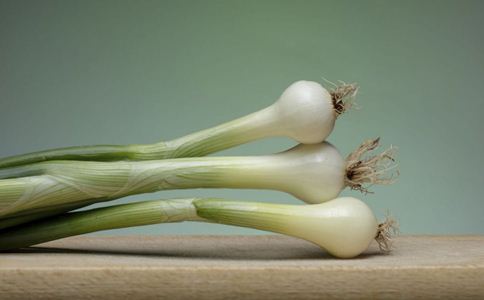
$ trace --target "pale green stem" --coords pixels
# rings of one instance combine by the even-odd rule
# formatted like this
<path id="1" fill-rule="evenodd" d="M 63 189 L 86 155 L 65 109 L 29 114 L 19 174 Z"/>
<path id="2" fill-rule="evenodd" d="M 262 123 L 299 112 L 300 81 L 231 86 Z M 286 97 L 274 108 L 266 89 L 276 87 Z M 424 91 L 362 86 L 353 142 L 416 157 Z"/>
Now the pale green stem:
<path id="1" fill-rule="evenodd" d="M 192 221 L 202 221 L 204 220 L 197 216 L 195 208 L 192 204 L 193 199 L 178 199 L 174 200 L 168 200 L 148 201 L 122 205 L 101 208 L 85 211 L 69 213 L 52 217 L 44 220 L 28 223 L 15 227 L 0 231 L 0 250 L 6 250 L 20 248 L 45 242 L 66 237 L 104 230 L 171 222 Z"/>
<path id="2" fill-rule="evenodd" d="M 251 202 L 238 202 L 221 199 L 198 199 L 182 199 L 147 201 L 101 208 L 78 212 L 67 213 L 43 220 L 24 224 L 0 231 L 0 250 L 7 250 L 20 248 L 71 236 L 105 230 L 161 223 L 190 221 L 214 222 L 223 224 L 234 225 L 282 233 L 287 233 L 288 222 L 294 213 L 294 206 Z"/>
<path id="3" fill-rule="evenodd" d="M 228 201 L 224 199 L 211 198 L 197 200 L 193 202 L 199 216 L 212 222 L 269 231 L 286 234 L 291 234 L 291 223 L 295 217 L 303 217 L 309 212 L 305 209 L 310 207 L 310 205 L 288 205 L 256 202 L 234 201 Z"/>
<path id="4" fill-rule="evenodd" d="M 28 166 L 20 167 L 23 172 L 43 175 L 0 180 L 0 219 L 35 214 L 43 214 L 65 208 L 65 211 L 97 202 L 115 199 L 134 194 L 139 194 L 171 189 L 204 188 L 251 188 L 284 190 L 280 183 L 282 178 L 287 174 L 281 170 L 288 169 L 281 163 L 273 162 L 271 157 L 209 157 L 205 158 L 187 158 L 172 160 L 146 161 L 140 162 L 92 162 L 58 161 L 40 163 Z"/>
<path id="5" fill-rule="evenodd" d="M 5 168 L 30 164 L 38 162 L 53 160 L 102 161 L 137 160 L 148 160 L 172 158 L 202 156 L 229 148 L 265 137 L 278 135 L 277 128 L 271 128 L 272 119 L 270 116 L 272 112 L 270 106 L 269 108 L 253 113 L 241 118 L 204 130 L 179 138 L 170 141 L 151 144 L 139 145 L 102 145 L 67 147 L 13 156 L 0 159 L 0 169 Z"/>
<path id="6" fill-rule="evenodd" d="M 60 214 L 80 208 L 90 204 L 86 202 L 82 204 L 76 204 L 58 205 L 54 207 L 44 207 L 38 210 L 34 209 L 30 210 L 22 211 L 16 214 L 11 214 L 7 217 L 0 217 L 0 230 L 6 228 L 25 223 L 32 221 L 46 218 L 52 216 Z M 100 202 L 98 201 L 93 201 L 92 203 Z"/>

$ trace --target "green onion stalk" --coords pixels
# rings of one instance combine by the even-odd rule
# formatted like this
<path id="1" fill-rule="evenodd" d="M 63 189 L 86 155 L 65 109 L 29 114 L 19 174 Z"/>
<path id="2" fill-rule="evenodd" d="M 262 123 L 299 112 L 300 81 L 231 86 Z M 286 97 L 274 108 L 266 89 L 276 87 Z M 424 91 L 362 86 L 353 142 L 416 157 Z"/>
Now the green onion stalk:
<path id="1" fill-rule="evenodd" d="M 311 205 L 286 205 L 255 202 L 231 201 L 222 199 L 202 198 L 146 201 L 63 214 L 47 219 L 21 225 L 0 231 L 0 250 L 12 250 L 71 236 L 104 230 L 162 223 L 190 221 L 216 223 L 239 226 L 280 233 L 309 241 L 321 247 L 334 256 L 341 258 L 350 258 L 361 254 L 374 239 L 378 242 L 382 250 L 388 251 L 391 245 L 389 232 L 394 223 L 389 220 L 379 225 L 370 208 L 363 202 L 355 198 L 346 197 L 332 200 L 324 203 Z"/>
<path id="2" fill-rule="evenodd" d="M 268 137 L 281 136 L 289 137 L 300 143 L 310 144 L 319 143 L 326 139 L 333 129 L 337 117 L 351 106 L 351 101 L 357 90 L 356 84 L 341 84 L 328 91 L 318 83 L 310 81 L 296 81 L 285 90 L 277 101 L 270 106 L 261 110 L 235 120 L 173 140 L 151 144 L 79 146 L 55 149 L 14 156 L 0 159 L 0 168 L 4 168 L 25 165 L 44 161 L 57 160 L 108 161 L 131 160 L 154 160 L 185 157 L 200 157 L 252 141 Z"/>
<path id="3" fill-rule="evenodd" d="M 163 190 L 202 188 L 241 188 L 278 190 L 291 194 L 307 203 L 319 203 L 336 198 L 345 187 L 366 191 L 365 185 L 391 183 L 393 179 L 391 171 L 394 167 L 391 148 L 376 155 L 368 154 L 378 146 L 378 139 L 366 141 L 345 159 L 336 148 L 327 142 L 316 144 L 300 144 L 286 151 L 272 155 L 239 157 L 204 157 L 141 161 L 97 162 L 77 161 L 51 161 L 0 170 L 0 178 L 14 176 L 12 178 L 0 180 L 0 229 L 78 208 L 98 202 L 121 198 L 129 195 L 147 193 Z"/>

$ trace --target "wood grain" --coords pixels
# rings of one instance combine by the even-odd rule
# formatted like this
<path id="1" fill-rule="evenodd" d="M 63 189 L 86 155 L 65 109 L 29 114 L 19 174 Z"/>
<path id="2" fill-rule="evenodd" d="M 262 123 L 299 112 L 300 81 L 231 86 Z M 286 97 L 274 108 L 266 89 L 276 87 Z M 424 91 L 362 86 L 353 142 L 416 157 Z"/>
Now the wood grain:
<path id="1" fill-rule="evenodd" d="M 413 236 L 399 237 L 395 243 L 396 250 L 392 254 L 381 255 L 374 244 L 359 258 L 345 260 L 332 258 L 316 246 L 305 241 L 277 235 L 261 236 L 178 236 L 74 237 L 44 244 L 40 247 L 0 254 L 0 299 L 51 299 L 64 298 L 87 299 L 322 299 L 366 299 L 484 299 L 484 236 Z"/>

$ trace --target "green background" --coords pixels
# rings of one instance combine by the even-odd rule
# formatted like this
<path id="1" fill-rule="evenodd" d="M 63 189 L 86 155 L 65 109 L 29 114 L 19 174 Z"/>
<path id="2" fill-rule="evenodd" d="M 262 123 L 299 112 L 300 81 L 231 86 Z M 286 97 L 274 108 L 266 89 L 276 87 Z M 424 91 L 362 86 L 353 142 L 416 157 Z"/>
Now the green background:
<path id="1" fill-rule="evenodd" d="M 339 119 L 335 130 L 329 139 L 346 155 L 368 137 L 382 136 L 383 145 L 398 145 L 401 176 L 395 185 L 373 188 L 374 194 L 362 195 L 349 191 L 343 194 L 361 196 L 381 217 L 387 209 L 399 220 L 401 231 L 407 234 L 484 234 L 484 158 L 484 98 L 484 1 L 4 1 L 0 1 L 0 157 L 60 146 L 108 143 L 148 143 L 163 139 L 170 139 L 238 117 L 270 105 L 291 82 L 302 79 L 322 81 L 322 77 L 335 81 L 358 82 L 361 87 L 358 99 L 360 109 L 351 111 Z M 282 192 L 235 190 L 184 190 L 129 197 L 116 203 L 164 197 L 212 196 L 289 203 L 299 202 Z M 108 232 L 112 234 L 205 233 L 258 233 L 254 230 L 217 225 L 185 223 L 144 227 Z M 256 155 L 280 151 L 294 145 L 289 139 L 275 138 L 224 151 L 221 155 Z"/>

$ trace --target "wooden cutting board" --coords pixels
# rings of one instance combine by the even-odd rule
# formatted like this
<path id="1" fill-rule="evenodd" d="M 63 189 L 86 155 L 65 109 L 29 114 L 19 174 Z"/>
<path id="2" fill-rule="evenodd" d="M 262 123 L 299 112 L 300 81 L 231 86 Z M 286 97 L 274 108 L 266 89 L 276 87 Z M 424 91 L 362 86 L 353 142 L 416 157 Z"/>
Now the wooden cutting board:
<path id="1" fill-rule="evenodd" d="M 352 299 L 368 298 L 383 299 L 484 299 L 484 236 L 403 236 L 396 239 L 394 252 L 388 255 L 379 254 L 375 243 L 360 257 L 346 260 L 333 258 L 316 246 L 304 241 L 278 235 L 258 236 L 165 236 L 75 237 L 44 244 L 38 247 L 0 254 L 0 299 L 30 299 L 34 298 L 55 299 L 61 298 L 84 299 L 331 299 L 339 298 Z"/>

